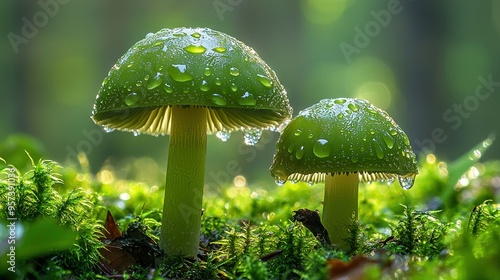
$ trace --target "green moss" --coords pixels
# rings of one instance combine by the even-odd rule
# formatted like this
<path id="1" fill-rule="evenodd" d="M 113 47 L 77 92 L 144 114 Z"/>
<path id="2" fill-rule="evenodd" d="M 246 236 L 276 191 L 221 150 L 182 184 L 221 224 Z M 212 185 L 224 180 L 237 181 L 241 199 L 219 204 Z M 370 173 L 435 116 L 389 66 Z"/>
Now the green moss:
<path id="1" fill-rule="evenodd" d="M 495 279 L 499 272 L 497 265 L 500 254 L 500 217 L 497 191 L 500 161 L 472 162 L 457 184 L 452 195 L 459 203 L 446 206 L 438 200 L 443 187 L 449 185 L 450 171 L 445 167 L 449 164 L 429 154 L 421 158 L 419 165 L 420 174 L 411 190 L 402 190 L 399 186 L 380 183 L 360 184 L 359 221 L 351 224 L 348 242 L 350 249 L 344 252 L 322 245 L 302 224 L 290 222 L 294 211 L 302 208 L 321 209 L 323 186 L 289 182 L 280 188 L 270 185 L 256 186 L 222 186 L 218 196 L 206 196 L 201 229 L 200 250 L 197 259 L 170 258 L 154 270 L 136 264 L 123 274 L 129 278 L 142 279 L 149 276 L 158 279 L 180 278 L 189 279 L 326 279 L 332 269 L 328 261 L 334 259 L 353 265 L 346 273 L 353 273 L 358 268 L 352 260 L 361 258 L 365 279 L 396 278 L 426 279 L 433 277 L 448 279 Z M 24 158 L 31 167 L 22 169 L 6 164 L 0 175 L 0 212 L 2 224 L 9 215 L 7 206 L 9 185 L 14 185 L 17 216 L 22 224 L 28 227 L 43 218 L 57 221 L 52 233 L 59 232 L 58 226 L 76 235 L 71 246 L 56 252 L 50 251 L 18 261 L 16 277 L 29 277 L 35 279 L 55 279 L 68 278 L 97 279 L 107 277 L 99 267 L 102 232 L 106 211 L 111 210 L 122 233 L 132 228 L 139 228 L 151 240 L 158 240 L 160 227 L 163 190 L 160 175 L 156 180 L 132 171 L 133 167 L 144 163 L 144 159 L 126 161 L 114 169 L 107 163 L 96 174 L 92 174 L 85 157 L 81 155 L 78 167 L 64 166 L 48 160 L 33 161 L 28 157 Z M 1 277 L 13 277 L 2 266 Z M 6 233 L 0 230 L 0 238 L 4 240 Z M 127 178 L 124 174 L 137 174 Z"/>

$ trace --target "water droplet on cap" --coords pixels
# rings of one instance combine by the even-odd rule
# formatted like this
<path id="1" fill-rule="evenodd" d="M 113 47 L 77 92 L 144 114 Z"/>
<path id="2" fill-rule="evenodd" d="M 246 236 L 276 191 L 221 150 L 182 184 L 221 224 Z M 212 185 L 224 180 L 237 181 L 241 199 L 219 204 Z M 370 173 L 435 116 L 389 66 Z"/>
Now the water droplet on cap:
<path id="1" fill-rule="evenodd" d="M 268 88 L 271 88 L 272 86 L 272 81 L 267 77 L 263 75 L 257 74 L 257 78 L 262 85 Z"/>
<path id="2" fill-rule="evenodd" d="M 190 45 L 186 47 L 185 46 L 184 50 L 189 53 L 194 54 L 201 54 L 205 53 L 206 49 L 206 48 L 200 45 L 201 46 L 192 45 Z"/>
<path id="3" fill-rule="evenodd" d="M 179 33 L 174 33 L 173 36 L 178 37 L 182 37 L 186 36 L 186 33 L 182 32 L 177 32 Z"/>
<path id="4" fill-rule="evenodd" d="M 322 158 L 328 157 L 330 155 L 332 147 L 328 140 L 324 139 L 320 139 L 316 141 L 313 146 L 313 152 L 317 157 Z"/>
<path id="5" fill-rule="evenodd" d="M 207 81 L 203 80 L 200 85 L 200 87 L 199 85 L 200 90 L 205 91 L 205 92 L 209 90 L 210 88 Z"/>
<path id="6" fill-rule="evenodd" d="M 210 76 L 212 73 L 212 71 L 210 67 L 206 67 L 204 70 L 204 75 L 206 76 Z"/>
<path id="7" fill-rule="evenodd" d="M 158 73 L 149 83 L 147 86 L 147 89 L 150 90 L 151 90 L 158 87 L 162 82 L 162 78 L 160 73 Z"/>
<path id="8" fill-rule="evenodd" d="M 232 76 L 239 76 L 240 74 L 239 70 L 237 68 L 233 67 L 231 67 L 229 71 Z"/>
<path id="9" fill-rule="evenodd" d="M 302 159 L 305 153 L 305 148 L 306 147 L 302 146 L 296 151 L 295 157 L 300 160 L 301 159 Z"/>
<path id="10" fill-rule="evenodd" d="M 200 38 L 201 36 L 201 34 L 197 32 L 193 33 L 190 35 L 194 38 Z"/>
<path id="11" fill-rule="evenodd" d="M 216 137 L 220 139 L 221 141 L 225 142 L 230 138 L 231 134 L 231 132 L 225 131 L 220 131 L 216 132 Z"/>
<path id="12" fill-rule="evenodd" d="M 349 105 L 348 103 L 348 108 L 354 112 L 360 111 L 359 110 L 359 106 L 357 104 L 351 103 Z"/>
<path id="13" fill-rule="evenodd" d="M 250 93 L 249 92 L 245 92 L 238 100 L 237 102 L 241 105 L 244 106 L 252 106 L 256 105 L 256 100 L 254 96 Z"/>
<path id="14" fill-rule="evenodd" d="M 373 141 L 372 145 L 375 151 L 375 153 L 377 157 L 377 158 L 382 159 L 384 158 L 384 153 L 381 146 L 379 144 L 374 138 Z"/>
<path id="15" fill-rule="evenodd" d="M 170 93 L 174 92 L 173 91 L 172 87 L 168 84 L 164 84 L 163 88 L 165 92 Z"/>
<path id="16" fill-rule="evenodd" d="M 127 106 L 131 106 L 135 104 L 139 99 L 139 97 L 137 93 L 133 92 L 131 93 L 125 97 L 125 103 Z"/>
<path id="17" fill-rule="evenodd" d="M 227 103 L 226 99 L 221 95 L 216 93 L 212 95 L 211 99 L 214 104 L 221 106 L 223 106 L 227 104 Z"/>
<path id="18" fill-rule="evenodd" d="M 235 90 L 236 92 L 238 88 L 233 82 L 230 86 L 231 91 L 235 92 Z"/>
<path id="19" fill-rule="evenodd" d="M 212 49 L 214 51 L 218 53 L 222 53 L 226 52 L 226 48 L 222 47 L 216 47 Z"/>
<path id="20" fill-rule="evenodd" d="M 193 77 L 190 73 L 187 72 L 187 65 L 175 64 L 173 65 L 172 65 L 167 68 L 167 72 L 173 80 L 177 81 L 178 82 L 183 82 L 190 81 L 194 78 Z"/>
<path id="21" fill-rule="evenodd" d="M 382 137 L 385 143 L 389 149 L 392 149 L 394 145 L 394 140 L 392 136 L 391 137 L 388 133 L 384 133 L 383 132 Z"/>

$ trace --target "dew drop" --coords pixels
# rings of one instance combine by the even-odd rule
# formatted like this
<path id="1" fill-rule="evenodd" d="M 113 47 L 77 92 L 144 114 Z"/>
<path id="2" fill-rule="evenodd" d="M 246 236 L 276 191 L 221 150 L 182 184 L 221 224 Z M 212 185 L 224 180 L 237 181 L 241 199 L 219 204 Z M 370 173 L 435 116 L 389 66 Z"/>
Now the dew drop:
<path id="1" fill-rule="evenodd" d="M 226 52 L 226 48 L 222 47 L 216 47 L 212 49 L 214 51 L 218 53 L 224 53 Z"/>
<path id="2" fill-rule="evenodd" d="M 357 157 L 353 156 L 351 157 L 350 158 L 351 162 L 353 163 L 357 163 L 359 160 Z"/>
<path id="3" fill-rule="evenodd" d="M 377 157 L 377 158 L 382 159 L 384 158 L 384 153 L 381 146 L 378 143 L 374 138 L 373 141 L 374 139 L 373 145 L 374 151 L 375 149 L 375 153 Z"/>
<path id="4" fill-rule="evenodd" d="M 343 113 L 339 113 L 337 116 L 337 118 L 342 119 L 344 118 L 344 114 Z"/>
<path id="5" fill-rule="evenodd" d="M 229 73 L 233 76 L 239 76 L 240 74 L 239 70 L 237 68 L 233 67 L 231 67 L 229 71 Z"/>
<path id="6" fill-rule="evenodd" d="M 179 33 L 174 33 L 173 36 L 178 37 L 182 37 L 186 36 L 186 33 L 182 32 L 177 32 Z"/>
<path id="7" fill-rule="evenodd" d="M 203 80 L 200 85 L 200 87 L 199 85 L 200 90 L 205 91 L 205 92 L 209 90 L 210 88 L 207 81 Z"/>
<path id="8" fill-rule="evenodd" d="M 413 185 L 414 184 L 415 174 L 410 174 L 412 175 L 403 176 L 399 176 L 398 179 L 400 184 L 402 188 L 406 190 L 410 189 Z"/>
<path id="9" fill-rule="evenodd" d="M 263 75 L 257 74 L 257 78 L 260 83 L 264 86 L 268 88 L 271 88 L 272 86 L 272 82 L 268 77 Z"/>
<path id="10" fill-rule="evenodd" d="M 238 88 L 233 82 L 230 86 L 231 91 L 235 92 L 235 90 L 236 92 Z"/>
<path id="11" fill-rule="evenodd" d="M 197 32 L 193 33 L 190 35 L 194 38 L 200 38 L 201 36 L 201 34 Z"/>
<path id="12" fill-rule="evenodd" d="M 481 151 L 476 149 L 477 150 L 475 150 L 470 154 L 469 159 L 472 160 L 476 160 L 481 158 L 482 156 L 482 155 Z"/>
<path id="13" fill-rule="evenodd" d="M 204 74 L 205 76 L 209 76 L 212 75 L 212 71 L 210 67 L 206 67 L 204 70 Z"/>
<path id="14" fill-rule="evenodd" d="M 173 91 L 172 87 L 168 84 L 164 84 L 163 88 L 166 93 L 172 93 Z"/>
<path id="15" fill-rule="evenodd" d="M 137 93 L 133 92 L 131 93 L 125 97 L 125 104 L 128 106 L 133 106 L 139 99 L 139 97 Z"/>
<path id="16" fill-rule="evenodd" d="M 103 87 L 109 82 L 110 78 L 108 75 L 103 81 L 101 86 L 103 86 Z"/>
<path id="17" fill-rule="evenodd" d="M 252 106 L 256 105 L 256 100 L 254 96 L 250 93 L 249 92 L 245 92 L 238 100 L 237 102 L 241 105 L 244 106 Z"/>
<path id="18" fill-rule="evenodd" d="M 227 104 L 227 103 L 226 99 L 221 95 L 216 93 L 212 95 L 211 99 L 214 104 L 221 106 L 223 106 Z"/>
<path id="19" fill-rule="evenodd" d="M 331 152 L 331 145 L 328 140 L 324 139 L 320 139 L 316 141 L 316 142 L 313 146 L 313 153 L 319 158 L 324 158 L 329 156 Z"/>
<path id="20" fill-rule="evenodd" d="M 162 45 L 164 43 L 162 41 L 158 41 L 153 44 L 154 47 Z"/>
<path id="21" fill-rule="evenodd" d="M 149 32 L 151 33 L 147 33 L 145 37 L 145 38 L 149 38 L 155 34 L 153 33 Z"/>
<path id="22" fill-rule="evenodd" d="M 483 141 L 482 146 L 485 148 L 489 147 L 493 142 L 494 138 L 491 137 Z"/>
<path id="23" fill-rule="evenodd" d="M 334 102 L 336 104 L 343 104 L 348 100 L 344 99 L 335 99 Z"/>
<path id="24" fill-rule="evenodd" d="M 404 134 L 403 137 L 403 141 L 405 144 L 405 145 L 409 146 L 410 144 L 410 142 L 406 134 Z"/>
<path id="25" fill-rule="evenodd" d="M 215 84 L 219 86 L 222 84 L 221 80 L 218 78 L 215 79 Z"/>
<path id="26" fill-rule="evenodd" d="M 259 141 L 262 135 L 262 130 L 256 129 L 249 129 L 251 130 L 247 130 L 243 131 L 244 135 L 244 141 L 246 145 L 256 145 Z"/>
<path id="27" fill-rule="evenodd" d="M 348 103 L 348 108 L 354 112 L 360 111 L 359 110 L 359 106 L 357 104 L 351 103 L 349 105 Z"/>
<path id="28" fill-rule="evenodd" d="M 302 146 L 296 151 L 295 157 L 300 160 L 301 159 L 302 159 L 305 153 L 305 148 L 306 147 Z"/>
<path id="29" fill-rule="evenodd" d="M 383 132 L 382 137 L 385 143 L 389 149 L 392 149 L 394 145 L 394 140 L 392 136 L 391 137 L 388 133 L 384 133 Z"/>
<path id="30" fill-rule="evenodd" d="M 390 178 L 386 181 L 387 185 L 392 185 L 395 180 L 395 177 L 392 177 Z"/>
<path id="31" fill-rule="evenodd" d="M 162 82 L 162 78 L 160 73 L 158 73 L 149 83 L 147 86 L 147 89 L 150 90 L 157 88 Z"/>
<path id="32" fill-rule="evenodd" d="M 390 135 L 395 136 L 397 135 L 397 131 L 393 129 L 390 129 L 390 133 L 389 131 Z"/>
<path id="33" fill-rule="evenodd" d="M 139 136 L 140 134 L 140 132 L 138 131 L 133 131 L 133 135 L 135 136 Z"/>
<path id="34" fill-rule="evenodd" d="M 167 72 L 171 77 L 174 80 L 178 82 L 183 82 L 190 81 L 194 78 L 191 74 L 186 71 L 188 66 L 179 64 L 175 64 L 173 65 L 172 65 L 167 68 Z"/>
<path id="35" fill-rule="evenodd" d="M 308 185 L 311 186 L 315 183 L 312 181 L 308 181 Z"/>
<path id="36" fill-rule="evenodd" d="M 109 128 L 111 127 L 104 126 L 103 128 L 106 133 L 109 133 L 114 131 L 116 129 L 113 128 Z"/>
<path id="37" fill-rule="evenodd" d="M 205 53 L 206 49 L 206 48 L 200 45 L 201 46 L 192 45 L 190 45 L 186 47 L 185 46 L 184 50 L 189 53 L 194 54 L 201 54 Z"/>
<path id="38" fill-rule="evenodd" d="M 281 177 L 275 177 L 275 184 L 279 186 L 283 186 L 286 182 L 286 179 L 282 179 Z"/>
<path id="39" fill-rule="evenodd" d="M 295 136 L 300 136 L 302 134 L 302 130 L 301 129 L 297 129 L 294 133 Z"/>
<path id="40" fill-rule="evenodd" d="M 216 132 L 216 137 L 220 139 L 221 141 L 225 142 L 230 138 L 231 134 L 231 132 L 227 131 L 220 131 Z"/>

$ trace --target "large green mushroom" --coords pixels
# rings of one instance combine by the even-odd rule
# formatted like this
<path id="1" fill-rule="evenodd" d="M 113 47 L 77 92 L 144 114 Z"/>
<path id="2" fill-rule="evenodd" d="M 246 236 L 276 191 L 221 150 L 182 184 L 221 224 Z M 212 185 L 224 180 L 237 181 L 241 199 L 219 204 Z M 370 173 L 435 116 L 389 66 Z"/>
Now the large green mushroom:
<path id="1" fill-rule="evenodd" d="M 259 140 L 261 129 L 276 129 L 280 124 L 291 117 L 292 110 L 288 102 L 286 92 L 274 72 L 257 54 L 254 50 L 234 38 L 223 33 L 206 28 L 176 28 L 162 30 L 154 34 L 149 34 L 129 49 L 114 65 L 105 79 L 97 96 L 92 115 L 93 122 L 103 126 L 106 131 L 118 130 L 129 131 L 135 134 L 170 135 L 160 246 L 168 255 L 192 257 L 198 253 L 204 181 L 207 134 L 219 133 L 223 139 L 232 131 L 243 130 L 247 144 L 252 144 Z"/>
<path id="2" fill-rule="evenodd" d="M 360 181 L 370 182 L 382 180 L 391 183 L 397 178 L 403 188 L 408 189 L 412 187 L 415 176 L 418 172 L 415 157 L 406 134 L 387 113 L 364 100 L 349 98 L 339 98 L 337 99 L 326 99 L 300 112 L 284 129 L 277 143 L 271 171 L 279 185 L 287 181 L 325 182 L 322 221 L 329 234 L 331 242 L 343 249 L 347 248 L 345 240 L 348 235 L 348 227 L 353 218 L 358 219 L 358 185 Z"/>

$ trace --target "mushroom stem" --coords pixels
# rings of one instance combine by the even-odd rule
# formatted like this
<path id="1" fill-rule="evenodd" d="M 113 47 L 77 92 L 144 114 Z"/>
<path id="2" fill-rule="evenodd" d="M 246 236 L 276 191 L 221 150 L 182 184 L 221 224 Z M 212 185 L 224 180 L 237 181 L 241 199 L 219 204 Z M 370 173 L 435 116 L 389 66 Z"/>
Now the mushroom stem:
<path id="1" fill-rule="evenodd" d="M 162 225 L 159 246 L 168 256 L 196 257 L 199 246 L 205 167 L 206 150 L 207 108 L 185 108 L 175 105 L 171 110 L 171 126 L 167 167 Z"/>
<path id="2" fill-rule="evenodd" d="M 349 248 L 349 244 L 346 243 L 346 239 L 349 235 L 348 229 L 352 219 L 358 220 L 358 190 L 359 178 L 357 173 L 338 173 L 334 175 L 328 173 L 325 180 L 325 193 L 324 197 L 322 221 L 329 234 L 332 244 L 337 245 L 340 249 L 345 250 Z"/>

